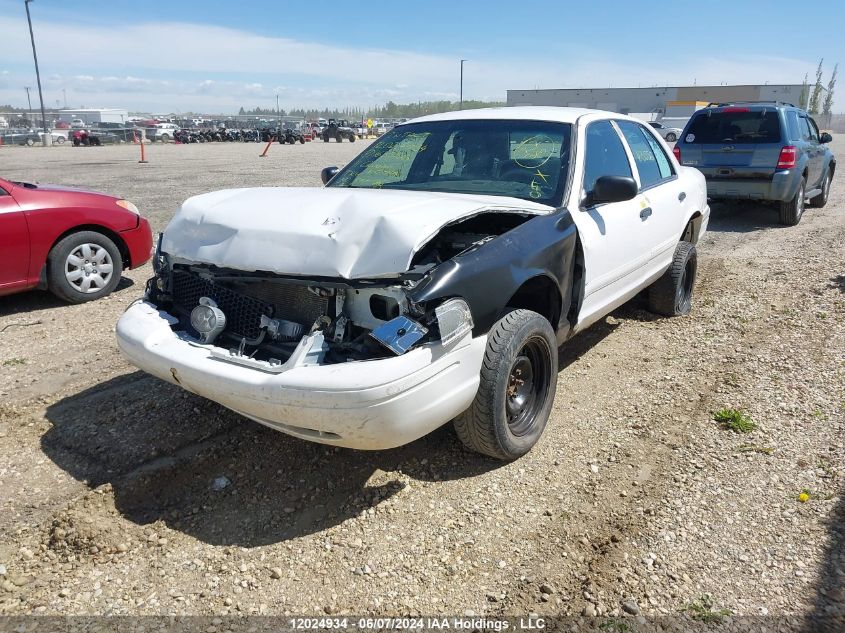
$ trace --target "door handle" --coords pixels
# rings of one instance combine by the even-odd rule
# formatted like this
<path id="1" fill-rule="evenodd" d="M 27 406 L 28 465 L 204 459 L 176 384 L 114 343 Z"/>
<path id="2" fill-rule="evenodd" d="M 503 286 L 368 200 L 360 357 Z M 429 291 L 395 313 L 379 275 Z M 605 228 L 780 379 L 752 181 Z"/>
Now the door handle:
<path id="1" fill-rule="evenodd" d="M 642 220 L 646 220 L 652 213 L 652 208 L 650 207 L 646 207 L 641 210 L 639 215 Z"/>
<path id="2" fill-rule="evenodd" d="M 681 203 L 682 202 L 684 201 L 686 197 L 686 193 L 682 191 L 678 195 L 678 199 Z"/>

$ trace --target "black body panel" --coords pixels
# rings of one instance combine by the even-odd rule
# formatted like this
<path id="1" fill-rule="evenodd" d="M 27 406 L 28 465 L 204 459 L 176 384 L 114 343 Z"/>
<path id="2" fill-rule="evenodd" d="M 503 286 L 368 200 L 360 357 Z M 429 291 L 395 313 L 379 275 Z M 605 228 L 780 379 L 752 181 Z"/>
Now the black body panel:
<path id="1" fill-rule="evenodd" d="M 488 332 L 497 320 L 503 315 L 511 300 L 527 281 L 542 279 L 538 287 L 551 287 L 557 295 L 549 298 L 556 308 L 546 316 L 552 319 L 559 344 L 568 337 L 571 325 L 567 317 L 570 312 L 577 240 L 577 230 L 568 211 L 560 210 L 552 214 L 534 218 L 489 242 L 440 264 L 420 281 L 408 294 L 413 303 L 420 304 L 441 298 L 458 297 L 465 299 L 470 307 L 475 325 L 473 335 L 477 336 Z"/>

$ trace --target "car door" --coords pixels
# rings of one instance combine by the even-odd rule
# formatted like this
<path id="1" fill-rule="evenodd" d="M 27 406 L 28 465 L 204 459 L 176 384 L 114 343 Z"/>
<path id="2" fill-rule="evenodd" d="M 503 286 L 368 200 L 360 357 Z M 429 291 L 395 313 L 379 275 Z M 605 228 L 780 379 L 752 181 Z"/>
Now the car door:
<path id="1" fill-rule="evenodd" d="M 30 248 L 29 234 L 26 217 L 9 191 L 0 186 L 0 251 L 3 255 L 4 264 L 0 268 L 0 294 L 13 290 L 20 286 L 25 284 L 29 270 Z"/>
<path id="2" fill-rule="evenodd" d="M 820 136 L 818 127 L 812 117 L 807 116 L 806 119 L 808 125 L 809 137 L 807 141 L 807 146 L 809 162 L 807 190 L 818 187 L 821 179 L 824 165 L 824 148 L 820 141 Z"/>
<path id="3" fill-rule="evenodd" d="M 673 253 L 683 229 L 686 194 L 673 166 L 661 144 L 645 126 L 632 121 L 620 120 L 617 124 L 633 156 L 639 188 L 638 202 L 641 208 L 642 248 L 648 250 L 649 258 L 644 275 L 650 277 L 662 272 Z"/>
<path id="4" fill-rule="evenodd" d="M 642 246 L 642 226 L 640 202 L 636 199 L 622 202 L 599 204 L 586 207 L 579 203 L 587 197 L 599 177 L 609 175 L 634 177 L 631 158 L 615 125 L 609 120 L 588 122 L 584 133 L 579 135 L 577 156 L 581 157 L 580 183 L 575 187 L 579 200 L 570 207 L 579 206 L 573 214 L 573 220 L 578 228 L 585 259 L 584 295 L 575 329 L 582 329 L 628 299 L 643 267 L 649 259 L 648 249 Z"/>

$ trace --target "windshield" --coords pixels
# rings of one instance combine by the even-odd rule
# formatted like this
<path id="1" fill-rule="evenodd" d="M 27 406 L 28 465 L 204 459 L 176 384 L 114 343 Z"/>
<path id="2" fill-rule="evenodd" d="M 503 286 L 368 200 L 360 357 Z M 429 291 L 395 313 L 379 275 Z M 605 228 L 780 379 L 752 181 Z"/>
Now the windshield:
<path id="1" fill-rule="evenodd" d="M 571 125 L 561 123 L 514 120 L 453 120 L 410 124 L 394 128 L 365 150 L 331 181 L 330 187 L 398 189 L 507 196 L 558 206 L 561 202 L 569 168 Z"/>

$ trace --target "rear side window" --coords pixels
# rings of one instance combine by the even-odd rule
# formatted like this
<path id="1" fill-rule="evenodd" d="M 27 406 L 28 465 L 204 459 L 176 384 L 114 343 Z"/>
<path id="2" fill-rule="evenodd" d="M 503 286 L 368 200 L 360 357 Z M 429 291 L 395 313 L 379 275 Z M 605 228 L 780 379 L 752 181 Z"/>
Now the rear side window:
<path id="1" fill-rule="evenodd" d="M 671 176 L 671 170 L 667 159 L 657 145 L 653 138 L 649 139 L 650 134 L 639 125 L 628 121 L 618 121 L 617 124 L 625 137 L 627 141 L 635 160 L 639 174 L 642 188 L 646 188 L 657 184 L 662 180 Z"/>
<path id="2" fill-rule="evenodd" d="M 800 129 L 798 113 L 793 110 L 787 112 L 787 122 L 789 138 L 792 141 L 797 141 L 802 140 Z"/>
<path id="3" fill-rule="evenodd" d="M 800 140 L 807 141 L 811 140 L 811 133 L 809 124 L 807 118 L 802 116 L 799 120 Z"/>
<path id="4" fill-rule="evenodd" d="M 622 142 L 610 121 L 606 120 L 588 124 L 586 135 L 584 186 L 585 193 L 593 190 L 597 179 L 602 176 L 611 175 L 629 177 L 633 177 L 629 161 Z"/>
<path id="5" fill-rule="evenodd" d="M 779 143 L 781 139 L 779 117 L 777 111 L 767 110 L 734 112 L 703 111 L 694 118 L 684 138 L 685 143 L 704 144 L 716 144 L 725 143 L 736 144 Z"/>

